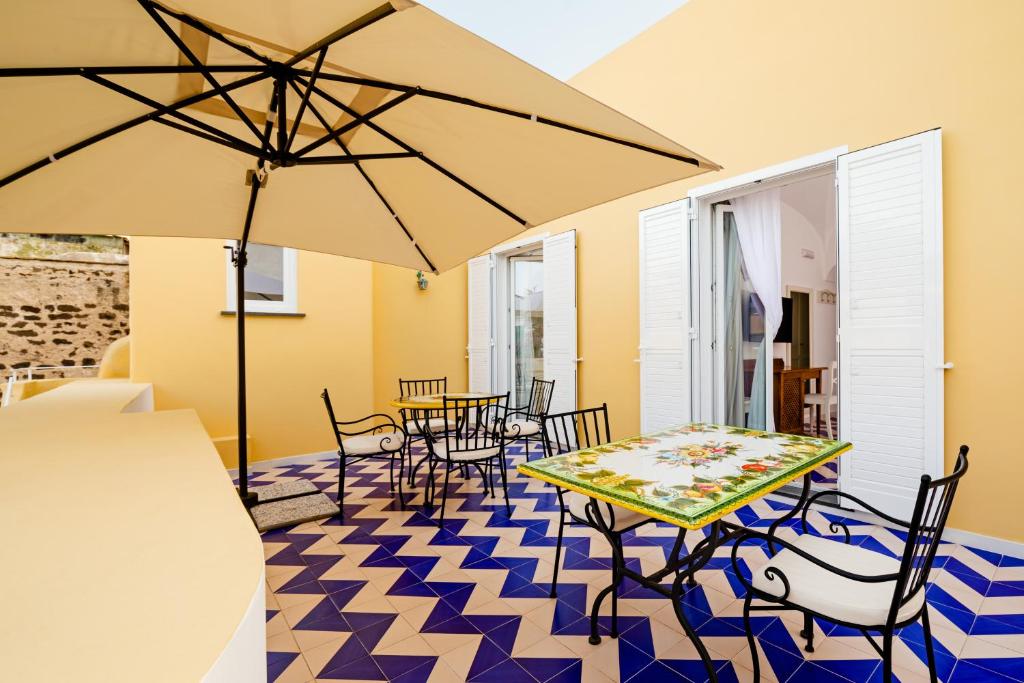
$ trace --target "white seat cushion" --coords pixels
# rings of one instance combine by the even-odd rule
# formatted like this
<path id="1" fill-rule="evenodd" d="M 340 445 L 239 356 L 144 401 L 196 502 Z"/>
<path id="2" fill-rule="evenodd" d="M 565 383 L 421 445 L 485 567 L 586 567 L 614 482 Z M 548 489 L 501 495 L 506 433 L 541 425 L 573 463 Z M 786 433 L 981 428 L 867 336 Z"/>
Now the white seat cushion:
<path id="1" fill-rule="evenodd" d="M 614 521 L 613 531 L 621 531 L 645 521 L 653 521 L 653 519 L 641 513 L 630 511 L 625 508 L 613 505 Z M 563 498 L 572 516 L 584 521 L 588 520 L 586 508 L 591 498 L 573 491 L 567 491 L 563 494 Z M 598 508 L 603 519 L 607 525 L 611 522 L 606 502 L 598 501 Z"/>
<path id="2" fill-rule="evenodd" d="M 838 404 L 838 396 L 833 395 L 830 402 L 829 396 L 825 394 L 810 393 L 805 395 L 804 400 L 805 405 L 819 405 L 824 406 L 828 404 Z"/>
<path id="3" fill-rule="evenodd" d="M 455 462 L 466 462 L 480 460 L 493 457 L 498 456 L 501 450 L 499 446 L 475 450 L 455 451 L 449 454 L 446 441 L 442 439 L 432 444 L 434 454 L 440 459 L 451 460 Z"/>
<path id="4" fill-rule="evenodd" d="M 455 428 L 455 420 L 447 419 L 443 417 L 437 417 L 428 419 L 426 422 L 431 432 L 441 432 Z M 424 422 L 421 420 L 419 424 L 415 420 L 409 419 L 404 422 L 405 431 L 409 434 L 421 434 L 420 425 Z"/>
<path id="5" fill-rule="evenodd" d="M 511 437 L 522 437 L 531 436 L 539 433 L 541 428 L 539 423 L 531 420 L 519 419 L 514 419 L 506 421 L 505 428 L 505 435 Z"/>
<path id="6" fill-rule="evenodd" d="M 770 566 L 779 569 L 789 581 L 790 593 L 786 601 L 836 620 L 862 626 L 879 626 L 885 624 L 895 588 L 895 581 L 872 583 L 860 582 L 842 577 L 801 557 L 791 550 L 783 549 L 765 565 L 752 571 L 752 583 L 755 588 L 770 595 L 781 596 L 786 589 L 780 579 L 771 579 L 765 576 L 765 569 Z M 873 576 L 896 573 L 900 567 L 900 560 L 863 548 L 804 533 L 791 543 L 805 552 L 829 564 L 849 572 L 867 576 Z M 924 590 L 920 591 L 898 611 L 897 622 L 909 619 L 921 609 L 924 599 Z"/>
<path id="7" fill-rule="evenodd" d="M 342 440 L 342 444 L 346 455 L 364 455 L 380 453 L 390 453 L 401 450 L 404 444 L 404 437 L 401 433 L 389 432 L 374 434 L 367 434 L 349 437 Z"/>

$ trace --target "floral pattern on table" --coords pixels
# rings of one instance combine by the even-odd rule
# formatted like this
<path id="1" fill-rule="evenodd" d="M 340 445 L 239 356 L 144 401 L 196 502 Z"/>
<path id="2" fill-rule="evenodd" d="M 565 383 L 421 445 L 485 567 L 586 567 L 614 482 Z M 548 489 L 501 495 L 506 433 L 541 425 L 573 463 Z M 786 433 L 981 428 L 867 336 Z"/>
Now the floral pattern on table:
<path id="1" fill-rule="evenodd" d="M 850 444 L 813 437 L 757 431 L 734 427 L 699 423 L 684 425 L 653 434 L 634 437 L 596 447 L 525 463 L 518 468 L 524 474 L 548 480 L 574 490 L 618 503 L 626 507 L 692 528 L 704 525 L 754 497 L 769 492 L 850 448 Z"/>

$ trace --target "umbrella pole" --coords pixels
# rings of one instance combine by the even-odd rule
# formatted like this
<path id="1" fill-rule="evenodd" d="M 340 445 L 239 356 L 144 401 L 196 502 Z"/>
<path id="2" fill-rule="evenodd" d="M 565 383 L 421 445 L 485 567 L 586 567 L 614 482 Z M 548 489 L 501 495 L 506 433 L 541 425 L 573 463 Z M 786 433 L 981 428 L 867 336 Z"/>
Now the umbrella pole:
<path id="1" fill-rule="evenodd" d="M 245 270 L 247 263 L 247 249 L 257 197 L 264 180 L 261 172 L 253 171 L 248 176 L 251 187 L 243 232 L 233 253 L 233 261 L 236 271 L 237 397 L 239 496 L 260 532 L 275 528 L 279 528 L 336 515 L 340 509 L 316 485 L 307 480 L 277 483 L 259 487 L 259 493 L 248 489 L 247 397 L 246 376 Z"/>
<path id="2" fill-rule="evenodd" d="M 237 421 L 238 447 L 239 495 L 246 508 L 250 508 L 258 502 L 257 493 L 248 491 L 248 456 L 245 352 L 246 348 L 245 333 L 246 329 L 245 314 L 245 276 L 247 245 L 256 202 L 262 179 L 254 172 L 251 176 L 251 189 L 243 231 L 235 251 L 233 259 L 236 271 L 236 307 L 237 379 Z"/>

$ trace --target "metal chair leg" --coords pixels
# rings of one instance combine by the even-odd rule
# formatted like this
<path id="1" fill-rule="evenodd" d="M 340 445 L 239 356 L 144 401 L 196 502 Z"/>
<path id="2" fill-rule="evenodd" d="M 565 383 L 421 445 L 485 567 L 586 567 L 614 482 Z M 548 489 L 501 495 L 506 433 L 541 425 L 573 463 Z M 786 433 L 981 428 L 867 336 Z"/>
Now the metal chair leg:
<path id="1" fill-rule="evenodd" d="M 339 465 L 338 505 L 339 507 L 339 511 L 338 515 L 339 519 L 344 520 L 344 501 L 345 487 L 346 465 L 346 459 L 344 454 L 340 454 Z"/>
<path id="2" fill-rule="evenodd" d="M 405 455 L 403 450 L 398 453 L 399 457 L 398 491 L 398 494 L 400 510 L 405 511 L 405 504 L 403 487 L 404 469 Z M 392 459 L 392 465 L 393 467 L 395 457 L 393 454 Z"/>
<path id="3" fill-rule="evenodd" d="M 394 471 L 394 455 L 390 458 L 389 467 L 389 492 L 393 494 L 395 486 Z"/>
<path id="4" fill-rule="evenodd" d="M 814 630 L 814 624 L 812 615 L 806 612 L 803 614 L 804 620 L 804 627 L 800 632 L 800 636 L 806 640 L 805 651 L 808 652 L 814 652 L 813 644 Z"/>
<path id="5" fill-rule="evenodd" d="M 499 469 L 502 486 L 504 492 L 506 512 L 511 517 L 511 511 L 508 492 L 507 483 L 506 469 L 503 457 L 500 453 L 498 456 L 499 462 Z"/>
<path id="6" fill-rule="evenodd" d="M 444 484 L 442 491 L 441 511 L 439 519 L 439 528 L 443 530 L 444 528 L 444 517 L 445 513 L 449 479 L 451 471 L 451 463 L 449 463 L 445 470 Z"/>
<path id="7" fill-rule="evenodd" d="M 888 631 L 883 634 L 883 683 L 893 683 L 892 658 L 893 660 L 893 633 Z"/>
<path id="8" fill-rule="evenodd" d="M 756 642 L 753 632 L 750 617 L 752 596 L 749 592 L 744 600 L 743 613 L 744 627 L 751 657 L 753 673 L 753 680 L 755 683 L 760 680 L 760 671 L 759 654 L 757 649 Z"/>
<path id="9" fill-rule="evenodd" d="M 922 624 L 926 648 L 927 661 L 929 672 L 929 676 L 932 683 L 937 683 L 937 673 L 934 648 L 931 631 L 927 602 L 922 612 Z"/>

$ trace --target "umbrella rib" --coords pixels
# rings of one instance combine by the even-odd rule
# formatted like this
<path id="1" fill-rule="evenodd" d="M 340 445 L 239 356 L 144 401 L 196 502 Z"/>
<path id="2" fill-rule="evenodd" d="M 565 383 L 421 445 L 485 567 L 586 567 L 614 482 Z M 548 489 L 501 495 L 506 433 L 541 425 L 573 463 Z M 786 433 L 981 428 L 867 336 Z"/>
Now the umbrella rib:
<path id="1" fill-rule="evenodd" d="M 381 5 L 321 39 L 315 43 L 293 55 L 284 65 L 289 68 L 304 60 L 316 52 L 321 50 L 325 52 L 333 44 L 392 14 L 396 11 L 390 3 L 385 3 Z"/>
<path id="2" fill-rule="evenodd" d="M 386 153 L 370 153 L 366 154 L 326 156 L 318 156 L 296 159 L 297 165 L 351 164 L 363 161 L 408 158 L 414 158 L 419 155 L 408 152 L 390 152 Z"/>
<path id="3" fill-rule="evenodd" d="M 466 97 L 420 87 L 393 83 L 371 79 L 333 74 L 322 73 L 319 78 L 358 85 L 391 89 L 404 92 L 412 90 L 425 97 L 459 104 L 525 120 L 531 120 L 541 124 L 558 128 L 684 162 L 696 166 L 700 166 L 700 161 L 694 158 L 610 135 L 553 119 L 500 106 L 484 103 Z M 304 76 L 307 70 L 295 70 Z"/>
<path id="4" fill-rule="evenodd" d="M 200 69 L 192 65 L 139 65 L 137 66 L 98 66 L 76 67 L 22 67 L 0 68 L 0 78 L 7 77 L 31 77 L 70 76 L 87 74 L 104 75 L 145 75 L 201 73 Z M 205 67 L 212 72 L 223 73 L 244 73 L 262 71 L 266 68 L 261 65 L 212 65 Z"/>
<path id="5" fill-rule="evenodd" d="M 126 121 L 84 139 L 16 171 L 0 179 L 0 188 L 5 186 L 47 165 L 119 133 L 168 113 L 211 98 L 217 94 L 212 91 L 207 91 L 183 99 L 171 104 Z M 269 77 L 269 71 L 247 77 L 226 86 L 227 89 L 236 89 L 259 81 Z"/>
<path id="6" fill-rule="evenodd" d="M 137 0 L 153 20 L 193 65 L 197 67 L 210 85 L 221 97 L 247 127 L 259 138 L 260 134 L 259 130 L 250 118 L 245 113 L 214 76 L 163 18 L 155 8 L 155 4 L 148 0 Z"/>
<path id="7" fill-rule="evenodd" d="M 364 114 L 349 113 L 355 118 L 337 129 L 329 129 L 329 133 L 298 151 L 295 157 L 301 157 L 332 140 L 338 139 L 346 132 L 358 126 L 369 122 L 369 120 L 400 104 L 415 95 L 416 91 L 408 91 Z M 311 92 L 316 86 L 310 80 L 310 87 L 306 89 Z"/>
<path id="8" fill-rule="evenodd" d="M 217 136 L 241 151 L 246 151 L 251 154 L 259 155 L 259 149 L 245 141 L 200 120 L 178 111 L 172 111 L 166 113 L 205 131 L 213 136 Z M 131 90 L 100 76 L 83 72 L 82 76 L 88 80 L 130 98 L 154 109 L 161 107 L 161 103 Z M 188 127 L 181 126 L 182 130 L 191 131 Z"/>
<path id="9" fill-rule="evenodd" d="M 250 155 L 256 157 L 260 157 L 260 150 L 253 146 L 243 142 L 239 144 L 185 125 L 160 117 L 155 117 L 153 121 L 189 134 L 227 147 Z"/>
<path id="10" fill-rule="evenodd" d="M 321 70 L 327 51 L 327 47 L 323 47 L 319 53 L 314 68 L 310 77 L 309 85 L 302 96 L 300 104 L 284 150 L 282 150 L 282 154 L 288 154 L 291 149 L 302 119 L 309 102 L 313 86 Z"/>
<path id="11" fill-rule="evenodd" d="M 406 143 L 370 120 L 364 124 L 401 148 L 417 155 L 419 159 L 440 173 L 522 225 L 528 225 L 528 221 L 522 218 L 482 191 L 431 159 L 424 153 L 416 150 Z M 332 104 L 341 109 L 351 116 L 356 117 L 361 116 L 349 107 L 321 89 L 314 85 L 313 91 Z M 300 77 L 296 75 L 295 80 L 302 85 L 307 83 Z"/>
<path id="12" fill-rule="evenodd" d="M 173 10 L 158 3 L 150 1 L 150 5 L 166 15 L 171 17 L 200 31 L 226 45 L 235 49 L 243 54 L 260 62 L 265 66 L 269 66 L 273 63 L 271 59 L 242 44 L 237 43 L 204 23 L 187 14 Z"/>
<path id="13" fill-rule="evenodd" d="M 364 180 L 401 229 L 428 266 L 431 272 L 437 274 L 438 270 L 424 252 L 403 221 L 361 164 L 357 161 L 353 164 Z M 314 105 L 310 104 L 310 109 L 325 128 L 331 127 L 328 122 Z M 349 149 L 339 138 L 335 140 L 345 154 L 350 154 Z M 290 85 L 298 92 L 298 87 L 290 80 Z"/>

